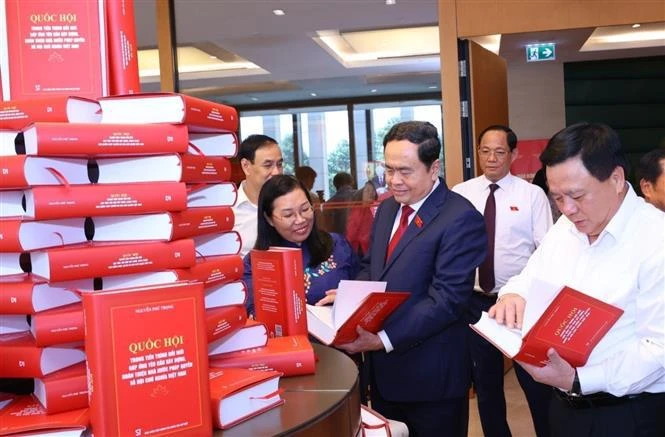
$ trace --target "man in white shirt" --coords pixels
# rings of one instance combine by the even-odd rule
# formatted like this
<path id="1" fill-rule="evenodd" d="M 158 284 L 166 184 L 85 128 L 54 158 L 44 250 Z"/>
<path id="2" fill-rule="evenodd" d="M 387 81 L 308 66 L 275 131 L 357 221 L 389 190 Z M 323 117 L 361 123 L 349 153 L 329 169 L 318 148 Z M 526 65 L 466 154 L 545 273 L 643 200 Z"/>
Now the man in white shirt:
<path id="1" fill-rule="evenodd" d="M 488 311 L 496 302 L 498 290 L 512 277 L 522 270 L 552 224 L 551 209 L 547 197 L 541 188 L 511 174 L 510 167 L 516 156 L 517 137 L 510 128 L 500 125 L 494 125 L 486 128 L 478 138 L 477 156 L 483 175 L 454 186 L 453 190 L 467 198 L 479 212 L 485 213 L 489 242 L 488 257 L 478 270 L 488 269 L 488 282 L 477 276 L 470 306 L 471 322 L 475 323 L 480 317 L 482 311 Z M 483 432 L 486 437 L 510 437 L 511 433 L 506 418 L 506 403 L 504 393 L 504 361 L 502 353 L 490 343 L 469 328 L 469 340 L 472 368 L 472 375 Z M 543 437 L 548 435 L 547 414 L 551 390 L 548 386 L 536 383 L 520 366 L 515 366 L 515 371 L 527 398 L 537 435 Z M 493 243 L 487 212 L 489 208 L 494 208 L 494 239 Z M 495 202 L 493 207 L 486 206 L 491 201 Z"/>
<path id="2" fill-rule="evenodd" d="M 652 204 L 661 210 L 665 212 L 665 149 L 661 148 L 650 151 L 640 159 L 636 174 L 642 192 L 646 201 Z"/>
<path id="3" fill-rule="evenodd" d="M 257 236 L 257 223 L 258 199 L 261 188 L 265 182 L 273 176 L 283 173 L 283 160 L 281 150 L 277 142 L 268 135 L 249 135 L 240 145 L 238 155 L 242 169 L 246 178 L 239 186 L 237 200 L 233 209 L 235 221 L 233 230 L 241 234 L 242 244 L 240 255 L 244 257 L 254 246 Z"/>
<path id="4" fill-rule="evenodd" d="M 490 316 L 510 327 L 521 327 L 525 305 L 529 301 L 531 280 L 537 278 L 552 283 L 566 285 L 624 310 L 623 315 L 596 346 L 585 365 L 575 368 L 561 358 L 553 348 L 548 351 L 549 363 L 543 367 L 524 364 L 524 368 L 538 381 L 555 387 L 550 413 L 551 435 L 556 436 L 665 436 L 665 243 L 665 214 L 638 197 L 625 179 L 626 163 L 617 133 L 606 125 L 579 123 L 568 127 L 554 135 L 539 158 L 546 168 L 550 191 L 563 215 L 552 228 L 520 274 L 510 279 L 500 291 L 498 303 L 490 310 Z"/>

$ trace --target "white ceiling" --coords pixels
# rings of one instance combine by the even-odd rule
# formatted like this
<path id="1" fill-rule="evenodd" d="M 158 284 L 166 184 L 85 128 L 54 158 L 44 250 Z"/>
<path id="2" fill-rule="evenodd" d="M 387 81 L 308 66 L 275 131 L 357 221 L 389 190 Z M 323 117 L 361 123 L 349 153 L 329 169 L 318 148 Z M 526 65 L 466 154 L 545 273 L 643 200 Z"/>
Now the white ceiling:
<path id="1" fill-rule="evenodd" d="M 326 100 L 349 97 L 370 97 L 401 94 L 412 95 L 439 91 L 430 87 L 439 85 L 439 59 L 414 59 L 410 63 L 399 65 L 346 69 L 312 39 L 316 31 L 327 30 L 347 31 L 437 24 L 437 0 L 398 0 L 396 5 L 386 5 L 384 0 L 175 0 L 176 34 L 179 45 L 210 43 L 245 58 L 270 72 L 262 75 L 187 80 L 181 82 L 181 91 L 191 92 L 238 106 L 261 105 L 285 102 Z M 594 29 L 582 29 L 507 35 L 502 36 L 500 55 L 507 59 L 509 65 L 524 63 L 524 45 L 536 42 L 557 42 L 557 62 L 644 56 L 665 55 L 665 43 L 659 48 L 594 52 L 577 51 Z M 138 44 L 140 48 L 156 47 L 155 0 L 135 0 Z M 144 85 L 144 91 L 158 90 L 158 82 Z M 272 9 L 283 9 L 286 16 L 274 16 Z"/>

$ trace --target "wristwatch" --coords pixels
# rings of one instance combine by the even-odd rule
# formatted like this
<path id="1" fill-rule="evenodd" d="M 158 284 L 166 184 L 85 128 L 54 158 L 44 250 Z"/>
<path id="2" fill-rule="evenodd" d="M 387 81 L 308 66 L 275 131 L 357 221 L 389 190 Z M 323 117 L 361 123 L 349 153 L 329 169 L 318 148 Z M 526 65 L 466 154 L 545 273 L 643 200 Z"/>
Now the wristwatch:
<path id="1" fill-rule="evenodd" d="M 578 375 L 577 369 L 575 368 L 574 378 L 571 390 L 570 390 L 569 394 L 575 396 L 580 396 L 582 395 L 581 391 L 581 387 Z"/>

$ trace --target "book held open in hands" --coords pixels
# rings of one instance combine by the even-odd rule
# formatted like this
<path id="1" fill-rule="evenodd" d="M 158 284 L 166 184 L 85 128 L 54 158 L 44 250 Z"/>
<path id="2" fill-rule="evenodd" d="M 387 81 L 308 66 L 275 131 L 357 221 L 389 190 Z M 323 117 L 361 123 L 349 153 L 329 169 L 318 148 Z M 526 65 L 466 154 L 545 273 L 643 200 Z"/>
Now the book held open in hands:
<path id="1" fill-rule="evenodd" d="M 342 280 L 339 284 L 333 306 L 321 306 L 307 305 L 308 332 L 327 345 L 340 345 L 354 341 L 357 337 L 356 326 L 360 325 L 364 329 L 374 333 L 381 329 L 386 318 L 411 295 L 407 292 L 385 292 L 386 282 L 374 281 L 358 281 Z"/>
<path id="2" fill-rule="evenodd" d="M 484 311 L 480 320 L 470 326 L 507 356 L 516 360 L 543 367 L 548 361 L 547 352 L 549 348 L 554 348 L 561 357 L 574 367 L 584 366 L 592 351 L 623 313 L 621 309 L 566 286 L 559 287 L 534 279 L 530 296 L 525 309 L 522 330 L 509 328 L 505 325 L 499 324 Z"/>

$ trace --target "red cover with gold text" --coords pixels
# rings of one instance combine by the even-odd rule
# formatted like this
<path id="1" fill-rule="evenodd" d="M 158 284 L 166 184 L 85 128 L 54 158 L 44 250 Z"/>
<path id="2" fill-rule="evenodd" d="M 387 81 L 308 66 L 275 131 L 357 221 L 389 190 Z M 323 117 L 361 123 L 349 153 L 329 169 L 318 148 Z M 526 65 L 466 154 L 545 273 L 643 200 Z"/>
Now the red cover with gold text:
<path id="1" fill-rule="evenodd" d="M 9 83 L 9 87 L 3 86 L 3 100 L 20 99 L 57 95 L 74 95 L 94 99 L 108 94 L 107 64 L 104 4 L 102 0 L 91 1 L 69 0 L 48 1 L 38 0 L 5 0 L 0 9 L 0 21 L 6 34 L 6 46 L 0 50 L 0 65 L 5 83 Z"/>
<path id="2" fill-rule="evenodd" d="M 273 370 L 281 372 L 286 376 L 294 376 L 311 374 L 315 373 L 315 366 L 316 358 L 311 344 L 306 336 L 299 335 L 295 336 L 276 337 L 268 339 L 267 346 L 217 355 L 211 358 L 210 367 L 226 368 L 231 367 L 260 371 Z"/>
<path id="3" fill-rule="evenodd" d="M 32 314 L 30 325 L 30 330 L 35 340 L 35 344 L 41 347 L 80 342 L 84 340 L 84 328 L 82 307 L 81 302 Z"/>
<path id="4" fill-rule="evenodd" d="M 182 181 L 189 183 L 217 183 L 229 181 L 231 177 L 231 163 L 226 157 L 213 157 L 190 154 L 183 154 L 181 158 L 183 169 Z"/>
<path id="5" fill-rule="evenodd" d="M 204 320 L 203 288 L 201 283 L 180 282 L 161 286 L 143 287 L 83 295 L 88 356 L 88 373 L 92 430 L 95 435 L 112 436 L 139 435 L 160 435 L 210 436 L 212 432 L 207 371 L 208 367 Z"/>
<path id="6" fill-rule="evenodd" d="M 53 373 L 42 378 L 35 378 L 34 394 L 48 414 L 53 414 L 68 411 L 76 410 L 88 407 L 88 389 L 86 367 L 85 363 L 80 363 Z"/>
<path id="7" fill-rule="evenodd" d="M 28 314 L 66 305 L 73 303 L 80 302 L 80 298 L 78 294 L 72 290 L 58 286 L 58 284 L 50 284 L 42 279 L 33 277 L 32 275 L 21 275 L 21 276 L 0 277 L 0 314 Z"/>
<path id="8" fill-rule="evenodd" d="M 175 153 L 185 153 L 188 148 L 188 134 L 186 126 L 165 124 L 157 125 L 98 124 L 84 123 L 50 123 L 40 122 L 28 127 L 23 132 L 26 153 L 30 155 L 45 156 L 93 156 L 116 155 L 137 155 Z"/>
<path id="9" fill-rule="evenodd" d="M 292 335 L 307 335 L 307 322 L 305 305 L 304 278 L 301 249 L 271 248 L 267 250 L 251 250 L 252 277 L 256 320 L 265 323 L 268 328 L 270 337 L 278 337 Z"/>
<path id="10" fill-rule="evenodd" d="M 215 341 L 232 334 L 242 328 L 245 324 L 247 318 L 247 314 L 244 305 L 232 305 L 228 306 L 213 308 L 208 308 L 205 310 L 206 324 L 206 331 L 208 342 Z"/>
<path id="11" fill-rule="evenodd" d="M 148 242 L 129 244 L 106 244 L 100 243 L 78 247 L 73 247 L 53 249 L 31 253 L 32 271 L 35 275 L 53 282 L 95 277 L 122 275 L 145 272 L 151 272 L 175 268 L 185 268 L 194 265 L 195 259 L 194 245 L 192 239 L 185 239 L 171 242 Z"/>
<path id="12" fill-rule="evenodd" d="M 103 111 L 102 123 L 125 123 L 132 124 L 155 123 L 181 123 L 187 125 L 190 132 L 234 132 L 238 130 L 239 122 L 237 111 L 233 107 L 182 94 L 168 93 L 145 93 L 129 95 L 108 97 L 99 100 Z"/>
<path id="13" fill-rule="evenodd" d="M 106 2 L 106 20 L 108 32 L 109 69 L 110 95 L 140 93 L 140 87 L 134 7 L 134 0 L 113 0 Z"/>
<path id="14" fill-rule="evenodd" d="M 197 258 L 196 264 L 181 273 L 191 280 L 202 281 L 207 288 L 215 285 L 238 280 L 242 278 L 244 273 L 244 267 L 242 257 L 238 255 L 224 255 L 212 257 Z"/>
<path id="15" fill-rule="evenodd" d="M 83 430 L 89 425 L 89 410 L 86 408 L 54 414 L 48 414 L 38 400 L 32 395 L 18 396 L 14 401 L 2 409 L 0 409 L 0 436 L 23 436 L 27 435 L 31 432 L 43 431 L 44 432 L 71 429 Z"/>
<path id="16" fill-rule="evenodd" d="M 98 102 L 94 100 L 71 96 L 60 96 L 56 97 L 43 97 L 32 99 L 15 100 L 0 102 L 0 124 L 3 130 L 14 130 L 18 131 L 23 129 L 33 122 L 66 122 L 96 123 L 101 121 L 101 108 Z"/>
<path id="17" fill-rule="evenodd" d="M 48 374 L 86 360 L 85 352 L 79 348 L 71 347 L 37 347 L 31 333 L 27 332 L 18 334 L 7 334 L 0 336 L 0 370 L 0 374 L 4 377 L 29 378 L 42 377 Z"/>
<path id="18" fill-rule="evenodd" d="M 161 183 L 113 184 L 103 185 L 57 186 L 43 186 L 25 190 L 26 204 L 26 216 L 38 220 L 58 219 L 62 218 L 96 216 L 107 216 L 185 210 L 187 196 L 185 183 L 167 182 Z"/>

